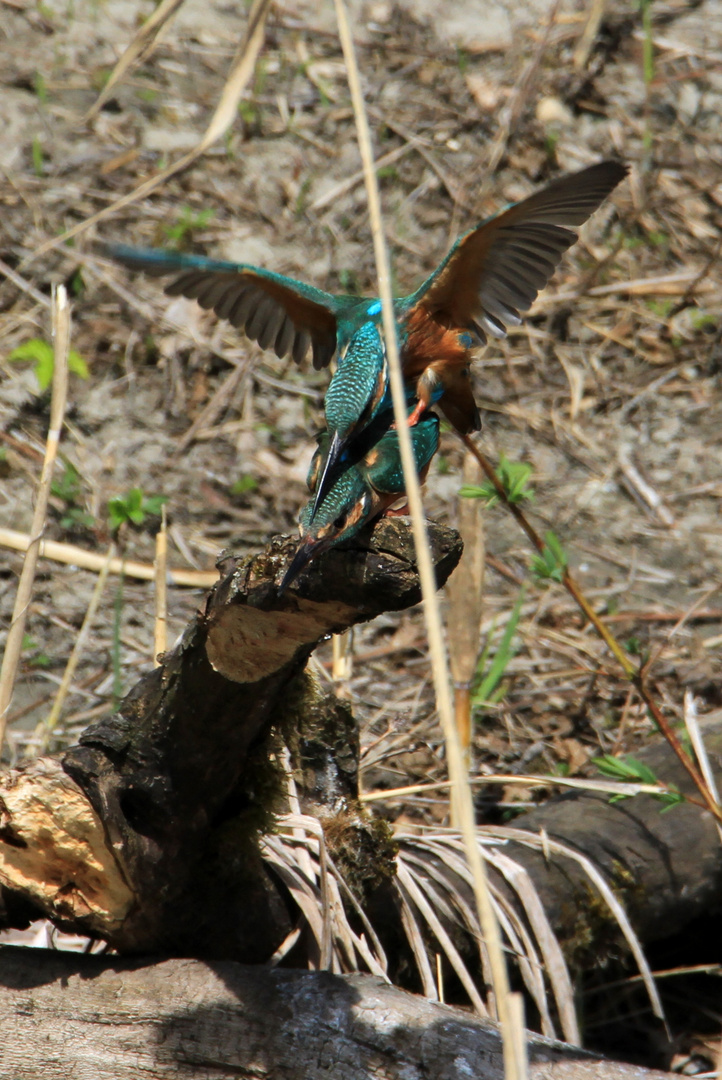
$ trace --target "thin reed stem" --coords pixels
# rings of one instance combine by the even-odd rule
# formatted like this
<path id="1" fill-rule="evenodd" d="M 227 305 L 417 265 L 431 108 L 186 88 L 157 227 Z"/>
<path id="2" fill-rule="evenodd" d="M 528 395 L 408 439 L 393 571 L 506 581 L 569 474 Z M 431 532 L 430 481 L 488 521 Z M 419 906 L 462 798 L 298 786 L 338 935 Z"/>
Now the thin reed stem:
<path id="1" fill-rule="evenodd" d="M 493 986 L 502 1033 L 505 1073 L 508 1080 L 520 1080 L 525 1074 L 525 1062 L 519 1059 L 519 1046 L 523 1044 L 523 1033 L 514 1033 L 509 1002 L 509 982 L 497 919 L 493 909 L 484 864 L 477 841 L 472 797 L 455 722 L 450 681 L 443 639 L 441 617 L 419 482 L 407 420 L 405 394 L 397 338 L 389 259 L 385 239 L 378 186 L 368 123 L 352 37 L 344 0 L 335 0 L 337 20 L 354 112 L 367 192 L 394 412 L 419 572 L 437 707 L 444 734 L 455 811 L 464 843 L 466 857 L 472 874 L 479 918 L 491 961 Z"/>
<path id="2" fill-rule="evenodd" d="M 31 536 L 19 581 L 13 613 L 0 672 L 0 754 L 3 746 L 7 716 L 19 667 L 28 609 L 30 603 L 40 549 L 40 543 L 45 524 L 53 473 L 64 421 L 68 386 L 68 358 L 70 342 L 70 314 L 66 289 L 62 285 L 57 287 L 53 297 L 54 362 L 50 412 L 50 422 L 41 474 L 31 528 Z"/>
<path id="3" fill-rule="evenodd" d="M 563 567 L 561 583 L 593 626 L 618 662 L 644 702 L 652 719 L 665 738 L 702 797 L 706 806 L 718 821 L 722 823 L 722 808 L 709 789 L 699 768 L 683 747 L 674 730 L 654 699 L 647 685 L 644 665 L 636 666 L 616 638 L 593 608 L 568 569 Z M 474 455 L 497 492 L 499 498 L 515 518 L 535 548 L 543 555 L 546 545 L 529 521 L 519 505 L 510 501 L 504 488 L 490 462 L 468 436 L 460 435 L 462 442 Z"/>

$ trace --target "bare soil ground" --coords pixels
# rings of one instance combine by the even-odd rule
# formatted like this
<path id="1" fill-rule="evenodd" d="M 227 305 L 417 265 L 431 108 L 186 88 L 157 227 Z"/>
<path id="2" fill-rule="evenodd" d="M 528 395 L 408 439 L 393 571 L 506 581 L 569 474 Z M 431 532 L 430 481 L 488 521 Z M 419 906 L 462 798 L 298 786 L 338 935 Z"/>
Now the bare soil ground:
<path id="1" fill-rule="evenodd" d="M 434 4 L 355 4 L 356 35 L 374 133 L 398 292 L 409 292 L 433 268 L 458 233 L 558 174 L 615 154 L 632 164 L 631 177 L 594 218 L 521 329 L 480 355 L 474 374 L 485 453 L 533 465 L 533 520 L 561 537 L 580 581 L 633 653 L 653 656 L 652 681 L 670 716 L 680 718 L 684 689 L 693 689 L 703 711 L 722 705 L 722 516 L 722 277 L 722 8 L 719 1 L 655 3 L 646 33 L 636 8 L 610 2 L 584 67 L 573 64 L 590 12 L 571 2 L 523 8 L 457 2 L 452 21 Z M 330 5 L 277 5 L 257 74 L 230 135 L 189 170 L 67 245 L 35 257 L 39 245 L 118 199 L 198 140 L 211 116 L 244 24 L 236 6 L 188 0 L 151 55 L 126 78 L 90 125 L 82 119 L 135 28 L 153 9 L 148 2 L 0 1 L 0 256 L 29 286 L 0 283 L 0 526 L 28 532 L 48 417 L 48 395 L 39 394 L 32 365 L 9 360 L 14 348 L 50 334 L 47 299 L 53 282 L 66 282 L 73 297 L 73 346 L 89 365 L 89 379 L 74 377 L 59 480 L 47 536 L 103 553 L 110 542 L 107 501 L 134 488 L 167 498 L 172 566 L 211 569 L 220 548 L 253 551 L 272 534 L 294 529 L 328 375 L 278 363 L 186 300 L 167 300 L 156 283 L 128 275 L 93 255 L 94 238 L 186 249 L 265 266 L 336 291 L 374 293 L 374 266 L 351 109 Z M 484 625 L 492 653 L 524 583 L 523 615 L 502 701 L 478 718 L 474 761 L 481 772 L 584 772 L 592 756 L 636 747 L 652 733 L 644 710 L 560 588 L 533 580 L 527 542 L 500 508 L 485 516 L 489 561 Z M 445 776 L 420 613 L 387 616 L 356 633 L 353 676 L 344 684 L 362 726 L 366 788 L 388 787 Z M 44 560 L 36 586 L 6 752 L 14 760 L 39 746 L 36 725 L 45 716 L 88 603 L 95 575 Z M 153 658 L 153 587 L 127 579 L 110 581 L 55 744 L 69 740 L 132 685 Z M 428 516 L 454 522 L 463 451 L 447 432 L 427 483 Z M 21 556 L 0 548 L 0 619 L 10 619 Z M 433 796 L 386 806 L 389 814 L 442 821 L 447 800 Z M 127 556 L 152 563 L 157 518 L 122 536 Z M 200 600 L 198 591 L 170 590 L 170 637 L 180 632 Z M 489 815 L 534 801 L 537 791 L 492 789 Z M 114 619 L 119 619 L 120 669 L 113 670 Z M 330 647 L 318 653 L 318 670 L 329 679 Z"/>

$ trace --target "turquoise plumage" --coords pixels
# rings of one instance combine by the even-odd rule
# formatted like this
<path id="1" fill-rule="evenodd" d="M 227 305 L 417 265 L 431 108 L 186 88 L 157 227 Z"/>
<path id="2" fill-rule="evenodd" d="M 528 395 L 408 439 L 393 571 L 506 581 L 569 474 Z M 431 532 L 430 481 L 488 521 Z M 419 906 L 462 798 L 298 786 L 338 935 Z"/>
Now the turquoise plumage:
<path id="1" fill-rule="evenodd" d="M 627 173 L 627 166 L 607 160 L 552 182 L 544 189 L 488 219 L 461 237 L 435 270 L 413 294 L 393 301 L 411 427 L 435 403 L 462 434 L 480 428 L 480 419 L 471 388 L 470 367 L 474 347 L 506 334 L 507 326 L 519 324 L 521 312 L 529 308 L 576 237 L 573 228 L 583 224 Z M 311 514 L 316 513 L 344 470 L 354 465 L 393 423 L 379 300 L 331 294 L 279 274 L 252 266 L 189 255 L 117 246 L 105 248 L 108 254 L 128 267 L 154 275 L 178 274 L 165 293 L 190 297 L 242 330 L 261 346 L 300 363 L 311 347 L 314 367 L 325 368 L 336 356 L 337 366 L 326 395 L 325 412 L 330 441 Z"/>
<path id="2" fill-rule="evenodd" d="M 405 495 L 405 484 L 396 430 L 389 430 L 354 464 L 349 466 L 335 481 L 317 508 L 313 497 L 300 513 L 301 540 L 293 560 L 281 583 L 280 591 L 284 590 L 310 561 L 331 547 L 353 537 L 367 524 L 388 511 L 392 504 Z M 426 413 L 411 431 L 415 463 L 420 476 L 423 480 L 439 444 L 439 420 L 434 414 Z M 310 492 L 315 495 L 328 456 L 331 438 L 325 430 L 317 436 L 318 446 L 312 462 L 307 481 Z"/>

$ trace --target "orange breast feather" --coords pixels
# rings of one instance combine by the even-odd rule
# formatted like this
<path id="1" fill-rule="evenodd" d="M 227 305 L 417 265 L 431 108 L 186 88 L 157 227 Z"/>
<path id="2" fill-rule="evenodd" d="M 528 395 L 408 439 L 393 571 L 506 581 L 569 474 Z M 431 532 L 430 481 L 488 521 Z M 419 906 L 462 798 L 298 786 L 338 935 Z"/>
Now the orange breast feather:
<path id="1" fill-rule="evenodd" d="M 422 305 L 418 305 L 409 315 L 407 330 L 407 340 L 403 348 L 402 357 L 404 374 L 407 379 L 420 376 L 426 368 L 433 364 L 442 367 L 448 365 L 452 367 L 465 366 L 472 362 L 469 350 L 460 344 L 458 337 L 460 332 L 458 328 L 446 325 Z"/>

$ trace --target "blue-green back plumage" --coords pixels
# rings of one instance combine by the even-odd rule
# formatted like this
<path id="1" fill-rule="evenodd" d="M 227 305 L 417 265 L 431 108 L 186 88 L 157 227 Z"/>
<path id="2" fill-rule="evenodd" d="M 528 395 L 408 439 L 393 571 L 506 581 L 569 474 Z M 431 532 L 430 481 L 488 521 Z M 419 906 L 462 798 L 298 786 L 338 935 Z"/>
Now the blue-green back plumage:
<path id="1" fill-rule="evenodd" d="M 362 417 L 371 419 L 384 396 L 385 388 L 386 355 L 383 337 L 377 324 L 369 319 L 355 331 L 339 358 L 337 371 L 332 379 L 325 397 L 325 417 L 329 432 L 338 434 L 340 438 L 345 438 Z"/>

